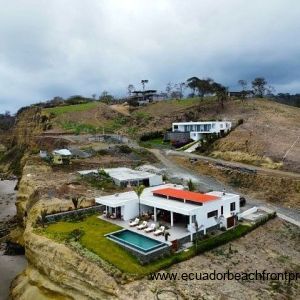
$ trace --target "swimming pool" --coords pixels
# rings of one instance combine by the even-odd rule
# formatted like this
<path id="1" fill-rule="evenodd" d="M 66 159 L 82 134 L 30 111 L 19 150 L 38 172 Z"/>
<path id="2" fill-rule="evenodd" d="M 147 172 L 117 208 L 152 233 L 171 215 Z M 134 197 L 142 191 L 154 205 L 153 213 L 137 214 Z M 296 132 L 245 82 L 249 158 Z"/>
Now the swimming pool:
<path id="1" fill-rule="evenodd" d="M 166 244 L 164 243 L 151 238 L 132 231 L 125 229 L 120 231 L 109 234 L 106 236 L 109 238 L 120 244 L 129 246 L 142 252 L 145 253 L 155 250 L 164 246 L 166 246 Z"/>

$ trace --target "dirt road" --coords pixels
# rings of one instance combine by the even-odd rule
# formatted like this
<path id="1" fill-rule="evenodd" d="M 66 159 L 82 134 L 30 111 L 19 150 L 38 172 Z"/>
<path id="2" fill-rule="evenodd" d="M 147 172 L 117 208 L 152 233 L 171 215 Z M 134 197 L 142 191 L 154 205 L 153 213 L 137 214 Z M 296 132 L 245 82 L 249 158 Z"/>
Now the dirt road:
<path id="1" fill-rule="evenodd" d="M 269 169 L 256 166 L 252 166 L 247 164 L 229 161 L 221 160 L 223 159 L 218 159 L 191 153 L 171 150 L 167 150 L 167 155 L 182 156 L 189 158 L 195 158 L 201 160 L 210 161 L 208 162 L 218 163 L 229 166 L 234 167 L 243 168 L 273 176 L 280 176 L 298 178 L 300 181 L 300 174 L 291 172 L 278 170 L 274 169 Z"/>
<path id="2" fill-rule="evenodd" d="M 200 174 L 176 164 L 171 158 L 178 153 L 180 156 L 182 152 L 169 151 L 165 151 L 156 149 L 149 150 L 154 154 L 167 169 L 167 173 L 169 178 L 175 179 L 181 182 L 186 182 L 190 179 L 197 185 L 199 189 L 203 191 L 214 190 L 221 190 L 226 189 L 226 191 L 235 193 L 240 194 L 236 190 L 231 187 L 224 184 L 212 177 Z M 245 195 L 247 200 L 247 206 L 251 207 L 256 206 L 264 207 L 268 210 L 272 210 L 276 211 L 278 216 L 283 219 L 300 227 L 300 211 L 293 209 L 281 207 L 281 206 L 268 203 L 265 201 L 260 199 L 256 199 Z M 192 154 L 186 153 L 188 155 Z"/>

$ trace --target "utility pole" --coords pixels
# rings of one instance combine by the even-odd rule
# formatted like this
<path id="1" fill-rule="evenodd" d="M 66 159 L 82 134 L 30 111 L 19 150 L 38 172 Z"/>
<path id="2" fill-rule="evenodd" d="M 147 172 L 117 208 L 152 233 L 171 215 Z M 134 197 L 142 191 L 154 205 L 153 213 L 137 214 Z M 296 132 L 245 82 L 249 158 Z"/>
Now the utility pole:
<path id="1" fill-rule="evenodd" d="M 284 161 L 286 157 L 292 148 L 293 148 L 300 138 L 300 136 L 297 137 L 297 138 L 288 150 L 287 150 L 282 159 L 282 161 Z"/>

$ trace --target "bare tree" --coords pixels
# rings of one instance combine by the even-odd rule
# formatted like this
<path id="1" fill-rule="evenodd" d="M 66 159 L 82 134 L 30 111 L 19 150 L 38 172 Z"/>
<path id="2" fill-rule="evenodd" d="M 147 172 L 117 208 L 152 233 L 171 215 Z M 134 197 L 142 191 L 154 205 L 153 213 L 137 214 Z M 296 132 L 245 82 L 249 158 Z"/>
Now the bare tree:
<path id="1" fill-rule="evenodd" d="M 246 80 L 240 79 L 239 81 L 238 79 L 238 84 L 240 85 L 242 90 L 241 93 L 241 97 L 243 101 L 246 97 L 248 92 L 247 91 L 248 82 Z"/>
<path id="2" fill-rule="evenodd" d="M 187 85 L 183 82 L 179 82 L 181 83 L 176 84 L 177 89 L 179 93 L 179 97 L 181 100 L 183 96 L 183 92 L 186 86 Z"/>
<path id="3" fill-rule="evenodd" d="M 128 88 L 127 86 L 129 96 L 131 96 L 132 93 L 135 89 L 134 85 L 130 84 L 129 83 Z"/>
<path id="4" fill-rule="evenodd" d="M 166 92 L 169 98 L 171 95 L 171 93 L 173 88 L 173 84 L 170 82 L 169 82 L 166 87 Z"/>

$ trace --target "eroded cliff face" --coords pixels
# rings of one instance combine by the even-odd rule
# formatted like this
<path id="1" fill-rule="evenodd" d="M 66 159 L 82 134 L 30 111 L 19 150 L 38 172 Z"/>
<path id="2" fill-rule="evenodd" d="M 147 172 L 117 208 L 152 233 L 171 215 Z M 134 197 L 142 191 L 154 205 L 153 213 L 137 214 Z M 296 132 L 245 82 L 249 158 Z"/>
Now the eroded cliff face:
<path id="1" fill-rule="evenodd" d="M 108 274 L 105 269 L 63 244 L 58 243 L 45 237 L 35 233 L 34 225 L 42 210 L 46 210 L 51 211 L 56 208 L 67 210 L 70 204 L 61 205 L 65 202 L 58 199 L 44 199 L 40 191 L 40 178 L 49 172 L 49 167 L 42 165 L 34 165 L 27 163 L 23 171 L 23 175 L 19 185 L 19 190 L 16 204 L 18 217 L 22 220 L 24 227 L 24 235 L 25 252 L 28 262 L 28 267 L 13 282 L 11 288 L 11 295 L 12 299 L 28 300 L 35 299 L 115 299 L 119 289 L 118 284 L 114 277 Z M 89 205 L 88 200 L 85 205 Z M 39 174 L 38 179 L 36 174 Z"/>

